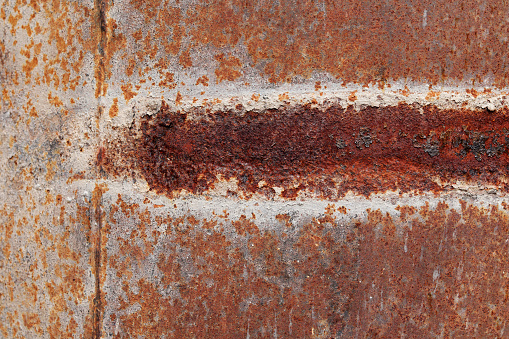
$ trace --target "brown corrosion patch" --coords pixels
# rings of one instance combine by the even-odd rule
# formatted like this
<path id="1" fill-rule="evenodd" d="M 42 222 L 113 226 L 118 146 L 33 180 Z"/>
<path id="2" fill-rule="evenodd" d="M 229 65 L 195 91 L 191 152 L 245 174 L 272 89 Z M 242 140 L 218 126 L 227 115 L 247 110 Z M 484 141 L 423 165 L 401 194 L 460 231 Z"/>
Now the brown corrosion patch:
<path id="1" fill-rule="evenodd" d="M 294 198 L 302 189 L 324 198 L 338 198 L 350 191 L 368 196 L 372 193 L 398 189 L 403 192 L 448 189 L 450 183 L 456 180 L 494 184 L 506 189 L 502 178 L 508 172 L 509 112 L 506 108 L 495 112 L 454 109 L 443 110 L 432 106 L 419 107 L 405 104 L 382 108 L 368 107 L 359 111 L 333 106 L 323 110 L 307 105 L 260 112 L 248 111 L 235 111 L 203 113 L 199 119 L 191 119 L 184 113 L 171 111 L 164 102 L 158 114 L 142 116 L 138 132 L 126 131 L 125 137 L 110 141 L 99 160 L 103 173 L 116 176 L 140 173 L 155 191 L 168 194 L 184 189 L 195 194 L 213 188 L 219 176 L 225 179 L 237 179 L 239 189 L 247 194 L 258 193 L 271 197 L 275 194 L 273 187 L 282 187 L 282 197 Z"/>
<path id="2" fill-rule="evenodd" d="M 110 219 L 116 237 L 109 237 L 110 247 L 119 249 L 108 259 L 111 283 L 107 294 L 118 307 L 112 307 L 104 323 L 106 333 L 118 330 L 116 338 L 158 338 L 167 332 L 176 338 L 270 338 L 278 336 L 284 338 L 433 338 L 441 336 L 455 338 L 501 338 L 507 329 L 509 287 L 507 267 L 509 263 L 507 235 L 509 231 L 507 211 L 497 206 L 478 207 L 461 200 L 459 206 L 452 208 L 442 202 L 433 207 L 427 203 L 421 206 L 398 206 L 400 216 L 376 210 L 366 210 L 366 220 L 342 223 L 330 209 L 320 217 L 301 224 L 278 216 L 270 224 L 270 228 L 258 228 L 254 219 L 246 216 L 229 220 L 216 227 L 217 219 L 201 219 L 190 214 L 176 218 L 163 214 L 155 219 L 168 226 L 165 232 L 158 232 L 156 227 L 147 227 L 146 210 L 141 206 L 124 203 L 119 197 Z M 137 273 L 145 266 L 144 274 Z"/>
<path id="3" fill-rule="evenodd" d="M 132 0 L 129 15 L 144 22 L 143 33 L 138 33 L 138 25 L 123 29 L 132 31 L 135 48 L 125 46 L 121 49 L 131 57 L 135 55 L 157 62 L 162 52 L 168 57 L 180 55 L 178 59 L 182 67 L 189 67 L 188 49 L 197 50 L 205 46 L 214 48 L 221 54 L 243 47 L 249 55 L 234 66 L 241 68 L 226 72 L 222 64 L 217 70 L 217 82 L 234 79 L 250 66 L 274 83 L 291 82 L 301 76 L 308 77 L 316 71 L 323 71 L 345 82 L 376 83 L 382 86 L 390 79 L 409 79 L 437 84 L 447 79 L 464 80 L 480 83 L 488 76 L 497 87 L 507 86 L 508 73 L 506 67 L 508 56 L 506 41 L 508 4 L 500 0 L 485 2 L 478 0 L 453 2 L 445 0 L 403 1 L 399 0 L 351 1 L 298 1 L 288 0 L 274 1 L 214 0 L 200 2 L 191 6 L 172 1 L 138 1 Z M 135 39 L 141 34 L 158 44 L 145 45 Z M 132 72 L 126 67 L 126 74 Z"/>

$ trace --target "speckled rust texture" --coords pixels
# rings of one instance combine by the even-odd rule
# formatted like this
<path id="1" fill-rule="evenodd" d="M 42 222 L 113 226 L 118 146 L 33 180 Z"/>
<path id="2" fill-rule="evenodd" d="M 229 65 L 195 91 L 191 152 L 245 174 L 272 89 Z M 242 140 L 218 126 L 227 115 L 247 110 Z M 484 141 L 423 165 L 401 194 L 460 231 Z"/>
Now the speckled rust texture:
<path id="1" fill-rule="evenodd" d="M 3 205 L 0 211 L 0 268 L 3 272 L 0 276 L 0 285 L 3 289 L 0 295 L 0 308 L 3 320 L 0 324 L 0 338 L 25 338 L 34 337 L 41 338 L 72 337 L 81 333 L 85 337 L 92 338 L 92 316 L 86 312 L 89 300 L 91 308 L 93 295 L 86 289 L 90 286 L 86 280 L 90 273 L 88 266 L 93 264 L 88 259 L 93 249 L 88 248 L 88 241 L 92 242 L 94 236 L 89 216 L 91 208 L 88 204 L 78 203 L 70 204 L 65 202 L 60 194 L 54 196 L 48 189 L 44 200 L 35 199 L 30 193 L 34 190 L 28 190 L 26 194 L 19 198 L 20 202 L 15 208 Z M 17 216 L 20 208 L 32 209 L 33 214 Z M 31 188 L 33 177 L 29 174 L 24 177 L 27 187 Z"/>
<path id="2" fill-rule="evenodd" d="M 223 177 L 238 182 L 225 205 L 256 194 L 272 199 L 275 185 L 282 188 L 281 198 L 294 199 L 301 193 L 334 201 L 350 191 L 367 196 L 389 190 L 446 192 L 455 180 L 467 181 L 470 186 L 494 184 L 507 193 L 508 111 L 440 110 L 432 106 L 400 105 L 396 107 L 349 109 L 333 106 L 324 110 L 307 106 L 285 107 L 279 110 L 211 112 L 174 112 L 164 105 L 158 113 L 135 122 L 141 129 L 121 131 L 118 138 L 107 139 L 108 124 L 125 118 L 125 104 L 163 89 L 176 92 L 175 105 L 188 102 L 191 88 L 224 95 L 220 87 L 252 85 L 255 90 L 287 83 L 292 90 L 316 77 L 325 82 L 387 85 L 393 78 L 427 87 L 457 79 L 463 88 L 484 81 L 497 88 L 508 85 L 507 55 L 508 3 L 501 1 L 246 1 L 242 0 L 178 1 L 46 1 L 2 0 L 0 8 L 0 106 L 2 129 L 0 139 L 1 200 L 0 211 L 0 338 L 110 337 L 230 338 L 286 337 L 505 337 L 508 332 L 508 218 L 503 199 L 491 206 L 484 195 L 461 202 L 461 206 L 399 206 L 388 215 L 374 208 L 339 220 L 337 213 L 348 213 L 346 208 L 314 210 L 306 221 L 296 222 L 294 214 L 284 213 L 260 223 L 264 215 L 247 214 L 234 218 L 187 209 L 185 204 L 154 205 L 147 199 L 136 203 L 121 195 L 111 203 L 104 196 L 108 190 L 102 179 L 125 195 L 146 193 L 121 191 L 123 176 L 143 177 L 153 191 L 172 197 L 184 189 L 199 199 Z M 430 90 L 429 100 L 442 95 Z"/>
<path id="3" fill-rule="evenodd" d="M 118 52 L 126 62 L 125 75 L 139 74 L 142 79 L 146 60 L 154 61 L 163 75 L 173 57 L 184 69 L 192 65 L 192 56 L 203 48 L 213 47 L 218 64 L 216 70 L 216 82 L 241 78 L 248 68 L 253 67 L 271 82 L 291 82 L 300 77 L 307 77 L 320 70 L 346 82 L 383 84 L 390 79 L 406 79 L 419 80 L 435 84 L 448 79 L 477 83 L 489 77 L 494 84 L 501 87 L 507 85 L 507 31 L 509 27 L 506 18 L 509 7 L 504 1 L 465 0 L 453 2 L 444 0 L 410 1 L 391 0 L 385 1 L 301 1 L 285 0 L 279 1 L 209 0 L 190 5 L 186 2 L 132 0 L 129 15 L 144 23 L 143 29 L 130 28 L 124 22 L 121 31 L 131 41 L 129 46 L 119 45 L 110 52 Z"/>
<path id="4" fill-rule="evenodd" d="M 105 317 L 105 331 L 117 338 L 143 337 L 152 338 L 165 334 L 173 338 L 275 338 L 326 338 L 377 337 L 381 338 L 500 337 L 508 330 L 509 268 L 507 235 L 509 231 L 509 219 L 504 207 L 488 206 L 481 208 L 462 200 L 455 210 L 442 201 L 432 208 L 428 203 L 421 206 L 396 206 L 397 214 L 383 213 L 379 210 L 367 210 L 362 220 L 353 219 L 345 224 L 339 218 L 334 207 L 329 206 L 320 215 L 302 224 L 295 224 L 295 215 L 281 214 L 272 221 L 270 227 L 259 228 L 255 215 L 230 218 L 226 212 L 223 216 L 200 219 L 191 212 L 182 217 L 150 212 L 151 203 L 147 200 L 142 204 L 129 203 L 120 196 L 112 205 L 106 223 L 110 231 L 108 262 L 110 272 L 108 294 L 110 308 Z M 125 223 L 132 225 L 126 233 Z"/>
<path id="5" fill-rule="evenodd" d="M 193 193 L 201 193 L 215 185 L 219 174 L 224 179 L 236 178 L 239 188 L 248 194 L 257 193 L 273 198 L 275 186 L 285 188 L 281 195 L 286 198 L 294 198 L 300 190 L 305 190 L 324 198 L 338 198 L 350 191 L 368 196 L 372 193 L 398 189 L 402 192 L 414 190 L 424 191 L 448 189 L 448 183 L 456 180 L 489 183 L 506 187 L 503 177 L 507 174 L 509 131 L 508 111 L 504 109 L 494 112 L 462 110 L 442 110 L 432 106 L 421 107 L 402 104 L 397 106 L 380 108 L 368 107 L 357 111 L 352 108 L 345 109 L 335 106 L 322 110 L 307 105 L 260 112 L 235 112 L 231 111 L 206 114 L 201 119 L 187 119 L 187 113 L 173 112 L 163 103 L 161 110 L 155 115 L 142 117 L 140 133 L 134 137 L 127 135 L 125 141 L 113 140 L 108 147 L 99 152 L 98 161 L 103 171 L 114 176 L 139 172 L 155 191 L 170 195 L 183 189 Z"/>

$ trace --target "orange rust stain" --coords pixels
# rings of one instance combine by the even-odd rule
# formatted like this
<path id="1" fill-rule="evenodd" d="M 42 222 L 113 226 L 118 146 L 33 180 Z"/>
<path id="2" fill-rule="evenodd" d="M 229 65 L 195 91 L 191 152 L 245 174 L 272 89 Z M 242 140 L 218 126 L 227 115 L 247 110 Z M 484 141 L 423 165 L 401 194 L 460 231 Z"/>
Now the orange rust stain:
<path id="1" fill-rule="evenodd" d="M 90 302 L 91 317 L 87 320 L 93 337 L 99 337 L 102 330 L 101 325 L 105 304 L 104 294 L 102 292 L 106 274 L 106 269 L 105 265 L 107 261 L 106 257 L 107 253 L 106 248 L 106 235 L 102 228 L 106 226 L 104 222 L 105 214 L 101 207 L 103 194 L 109 189 L 106 184 L 96 184 L 92 193 L 91 202 L 90 213 L 93 217 L 95 221 L 93 228 L 89 228 L 90 232 L 90 241 L 91 245 L 89 249 L 90 255 L 89 259 L 95 282 L 93 299 Z"/>
<path id="2" fill-rule="evenodd" d="M 343 214 L 347 214 L 347 208 L 345 206 L 341 206 L 338 208 L 338 212 L 342 213 Z"/>
<path id="3" fill-rule="evenodd" d="M 225 57 L 224 53 L 214 56 L 215 60 L 219 62 L 219 67 L 215 70 L 216 78 L 216 84 L 226 80 L 228 81 L 232 81 L 242 76 L 242 74 L 240 70 L 242 66 L 239 59 L 234 56 Z"/>
<path id="4" fill-rule="evenodd" d="M 406 97 L 408 97 L 410 94 L 410 92 L 406 84 L 404 88 L 404 89 L 399 91 L 400 93 Z"/>
<path id="5" fill-rule="evenodd" d="M 8 107 L 11 108 L 13 107 L 13 104 L 10 96 L 6 88 L 5 87 L 2 91 L 2 97 L 4 102 L 9 102 Z"/>
<path id="6" fill-rule="evenodd" d="M 28 36 L 31 36 L 32 34 L 32 30 L 30 26 L 31 25 L 22 25 L 21 28 L 24 29 L 25 29 L 25 32 L 26 30 Z"/>
<path id="7" fill-rule="evenodd" d="M 34 106 L 32 106 L 30 110 L 29 115 L 31 117 L 38 117 L 37 111 L 36 110 Z"/>
<path id="8" fill-rule="evenodd" d="M 407 217 L 412 216 L 417 212 L 417 208 L 413 206 L 400 206 L 398 205 L 395 209 L 400 212 L 400 220 L 403 221 L 407 221 Z"/>
<path id="9" fill-rule="evenodd" d="M 114 118 L 115 117 L 118 115 L 118 100 L 119 99 L 115 98 L 113 99 L 113 103 L 110 108 L 108 113 L 110 118 Z"/>
<path id="10" fill-rule="evenodd" d="M 145 14 L 144 18 L 146 25 L 154 25 L 155 29 L 152 31 L 146 33 L 148 39 L 156 39 L 160 41 L 160 45 L 154 47 L 154 53 L 159 48 L 166 53 L 174 55 L 178 54 L 181 47 L 181 42 L 185 33 L 186 29 L 182 24 L 182 13 L 180 9 L 174 7 L 166 1 L 146 1 L 142 2 L 136 1 L 131 1 L 131 5 L 139 11 Z"/>
<path id="11" fill-rule="evenodd" d="M 130 58 L 129 59 L 127 65 L 126 70 L 125 72 L 127 76 L 129 76 L 133 75 L 136 65 L 136 59 L 132 57 Z"/>
<path id="12" fill-rule="evenodd" d="M 179 61 L 180 65 L 184 67 L 184 68 L 188 68 L 193 66 L 192 60 L 191 58 L 189 49 L 188 49 L 180 53 Z"/>
<path id="13" fill-rule="evenodd" d="M 35 326 L 39 327 L 41 325 L 41 321 L 38 314 L 34 313 L 31 313 L 27 314 L 23 314 L 23 321 L 25 326 L 29 329 L 30 329 Z"/>
<path id="14" fill-rule="evenodd" d="M 286 214 L 280 214 L 276 215 L 275 219 L 285 224 L 286 227 L 291 227 L 292 225 L 291 221 L 290 223 L 291 218 L 290 215 Z"/>
<path id="15" fill-rule="evenodd" d="M 136 95 L 138 94 L 132 90 L 132 85 L 130 82 L 129 84 L 121 85 L 121 87 L 125 101 L 128 102 Z"/>
<path id="16" fill-rule="evenodd" d="M 23 107 L 23 108 L 25 111 L 25 113 L 29 113 L 27 114 L 31 117 L 38 117 L 37 111 L 34 106 L 31 99 L 29 99 L 27 103 Z"/>
<path id="17" fill-rule="evenodd" d="M 83 172 L 79 172 L 74 174 L 67 179 L 66 184 L 70 184 L 74 182 L 75 181 L 79 180 L 83 180 L 85 177 L 85 173 Z"/>
<path id="18" fill-rule="evenodd" d="M 285 92 L 285 93 L 278 95 L 278 100 L 281 101 L 285 101 L 289 100 L 289 97 L 288 92 Z"/>
<path id="19" fill-rule="evenodd" d="M 61 208 L 59 221 L 57 209 L 53 210 L 53 199 L 47 190 L 45 211 L 47 217 L 42 228 L 40 215 L 34 216 L 33 223 L 27 218 L 18 216 L 17 228 L 23 229 L 24 235 L 28 236 L 34 246 L 30 252 L 37 260 L 25 268 L 23 262 L 16 263 L 24 270 L 23 277 L 19 284 L 24 291 L 12 284 L 13 277 L 8 277 L 9 285 L 13 286 L 12 291 L 16 298 L 16 304 L 21 305 L 29 304 L 34 311 L 20 314 L 15 312 L 13 318 L 23 322 L 25 335 L 40 337 L 46 332 L 62 332 L 58 313 L 64 312 L 72 316 L 71 304 L 78 305 L 83 296 L 79 292 L 84 290 L 81 277 L 85 276 L 85 270 L 75 267 L 80 256 L 73 251 L 68 242 L 69 232 L 76 232 L 76 226 L 70 216 L 66 228 L 66 232 L 54 232 L 55 225 L 61 228 L 64 224 L 62 219 L 65 214 Z M 64 258 L 75 261 L 72 264 L 70 261 L 54 263 L 49 267 L 46 261 L 46 253 L 57 253 L 60 258 L 61 249 L 70 254 Z M 46 311 L 42 313 L 45 317 L 49 313 L 51 324 L 45 323 L 39 318 L 41 309 Z M 68 288 L 65 283 L 60 282 L 67 272 L 67 278 L 73 281 L 72 288 Z M 38 279 L 53 276 L 59 278 L 52 281 L 43 280 L 45 284 L 41 284 Z M 24 255 L 23 247 L 16 252 L 17 261 Z M 0 228 L 0 234 L 2 234 L 7 221 L 4 217 L 3 224 Z M 29 208 L 22 200 L 19 208 Z M 9 220 L 15 221 L 14 212 Z M 40 276 L 41 270 L 45 270 L 44 276 Z M 14 258 L 9 258 L 9 254 L 4 251 L 11 262 Z M 40 270 L 37 266 L 38 262 L 42 264 Z M 12 332 L 15 326 L 8 326 Z M 1 211 L 0 214 L 5 215 L 6 211 Z M 51 213 L 55 216 L 51 222 Z M 16 279 L 20 279 L 19 275 L 15 274 Z M 31 274 L 28 280 L 26 274 Z M 22 233 L 16 232 L 19 237 Z M 7 231 L 7 237 L 11 236 Z M 0 240 L 6 240 L 0 236 Z M 5 247 L 9 248 L 9 243 Z"/>
<path id="20" fill-rule="evenodd" d="M 475 98 L 477 98 L 477 96 L 481 93 L 476 90 L 472 88 L 473 89 L 466 89 L 466 92 L 471 95 Z"/>
<path id="21" fill-rule="evenodd" d="M 348 100 L 353 102 L 357 100 L 356 91 L 357 93 L 356 89 L 355 91 L 352 91 L 348 97 Z"/>
<path id="22" fill-rule="evenodd" d="M 174 78 L 174 74 L 169 72 L 167 72 L 164 74 L 164 78 L 159 82 L 159 86 L 166 87 L 170 89 L 172 89 L 176 88 L 177 84 L 175 82 Z"/>
<path id="23" fill-rule="evenodd" d="M 94 209 L 98 209 L 100 205 L 100 202 L 104 193 L 108 191 L 108 188 L 106 184 L 96 184 L 94 189 L 92 193 L 92 197 L 91 201 Z"/>
<path id="24" fill-rule="evenodd" d="M 56 161 L 54 160 L 47 162 L 46 167 L 47 171 L 46 172 L 45 180 L 49 182 L 50 181 L 52 181 L 55 176 L 56 172 Z"/>
<path id="25" fill-rule="evenodd" d="M 12 28 L 11 29 L 11 34 L 14 35 L 15 35 L 16 31 L 17 22 L 22 18 L 22 14 L 21 13 L 17 13 L 14 17 L 11 13 L 11 15 L 9 15 L 8 21 L 10 24 Z"/>
<path id="26" fill-rule="evenodd" d="M 431 101 L 432 100 L 438 99 L 440 96 L 440 92 L 436 91 L 429 91 L 425 98 L 425 100 Z"/>
<path id="27" fill-rule="evenodd" d="M 208 86 L 209 79 L 206 75 L 202 75 L 204 76 L 199 77 L 196 82 L 196 85 L 202 84 L 204 86 Z"/>
<path id="28" fill-rule="evenodd" d="M 162 57 L 164 58 L 160 58 L 158 62 L 154 64 L 154 68 L 160 69 L 159 70 L 160 74 L 161 74 L 166 71 L 166 70 L 169 66 L 169 64 L 167 58 L 168 57 Z M 148 68 L 147 69 L 148 71 Z"/>
<path id="29" fill-rule="evenodd" d="M 179 91 L 176 96 L 175 103 L 176 105 L 180 105 L 182 101 L 182 96 L 180 92 L 181 91 Z"/>
<path id="30" fill-rule="evenodd" d="M 48 190 L 47 189 L 46 194 L 45 201 L 41 204 L 46 205 L 48 205 L 53 203 L 54 202 L 54 198 L 50 191 Z"/>
<path id="31" fill-rule="evenodd" d="M 315 84 L 315 91 L 317 91 L 321 90 L 322 86 L 321 87 L 321 82 L 319 81 L 318 80 Z"/>
<path id="32" fill-rule="evenodd" d="M 25 84 L 38 84 L 52 82 L 56 90 L 61 83 L 66 91 L 71 85 L 74 89 L 77 83 L 68 84 L 72 75 L 69 66 L 73 67 L 75 74 L 81 71 L 79 66 L 77 71 L 75 66 L 83 63 L 83 51 L 92 52 L 96 46 L 93 42 L 96 36 L 90 36 L 89 40 L 84 40 L 81 36 L 81 31 L 89 18 L 88 7 L 76 4 L 53 2 L 48 1 L 35 5 L 31 3 L 16 4 L 13 10 L 16 14 L 11 14 L 9 18 L 12 31 L 16 30 L 16 26 L 21 18 L 28 18 L 30 23 L 36 21 L 34 28 L 29 24 L 21 26 L 31 38 L 30 43 L 19 53 L 28 58 L 22 68 Z M 44 45 L 55 49 L 59 54 L 50 57 L 45 53 L 41 53 Z M 36 19 L 36 15 L 44 15 L 47 19 L 42 24 Z M 12 42 L 13 46 L 17 45 L 17 41 Z M 69 60 L 74 60 L 70 65 Z M 38 56 L 42 54 L 42 58 Z"/>
<path id="33" fill-rule="evenodd" d="M 63 103 L 58 96 L 52 96 L 54 95 L 50 92 L 48 95 L 48 100 L 52 105 L 56 107 L 59 107 L 63 106 Z"/>
<path id="34" fill-rule="evenodd" d="M 33 70 L 38 64 L 38 59 L 36 56 L 31 60 L 27 60 L 25 64 L 22 69 L 25 74 L 27 78 L 30 78 Z"/>
<path id="35" fill-rule="evenodd" d="M 132 37 L 137 41 L 141 40 L 143 37 L 143 33 L 141 29 L 137 31 L 133 33 L 132 32 Z"/>
<path id="36" fill-rule="evenodd" d="M 34 47 L 34 53 L 35 55 L 39 55 L 41 51 L 42 47 L 42 43 L 37 43 L 39 44 L 35 44 Z"/>
<path id="37" fill-rule="evenodd" d="M 242 215 L 239 220 L 233 222 L 233 225 L 238 235 L 245 236 L 248 234 L 252 235 L 255 234 L 259 234 L 260 232 L 258 228 L 254 222 L 250 220 L 244 215 Z"/>

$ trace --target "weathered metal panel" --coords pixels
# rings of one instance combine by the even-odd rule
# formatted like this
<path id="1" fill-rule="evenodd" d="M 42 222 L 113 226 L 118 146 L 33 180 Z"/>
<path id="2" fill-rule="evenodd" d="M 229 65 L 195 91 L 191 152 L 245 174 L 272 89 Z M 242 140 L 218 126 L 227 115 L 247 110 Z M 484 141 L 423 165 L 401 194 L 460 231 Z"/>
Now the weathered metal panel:
<path id="1" fill-rule="evenodd" d="M 88 162 L 95 157 L 97 128 L 88 122 L 96 116 L 97 100 L 93 95 L 95 40 L 93 21 L 94 4 L 90 2 L 3 1 L 0 10 L 0 89 L 2 97 L 0 101 L 1 126 L 0 165 L 1 177 L 0 272 L 0 338 L 90 337 L 93 325 L 93 307 L 95 295 L 95 279 L 91 269 L 94 251 L 94 209 L 96 205 L 91 202 L 96 177 L 93 163 Z M 89 180 L 74 181 L 79 177 Z"/>
<path id="2" fill-rule="evenodd" d="M 507 237 L 508 227 L 507 212 L 494 198 L 488 199 L 483 207 L 470 197 L 463 195 L 451 195 L 431 204 L 422 197 L 403 199 L 393 198 L 396 203 L 390 203 L 385 199 L 354 199 L 339 203 L 317 201 L 310 203 L 260 202 L 256 205 L 244 201 L 188 199 L 174 200 L 174 213 L 155 208 L 159 201 L 141 201 L 131 195 L 111 198 L 108 225 L 111 229 L 108 244 L 107 305 L 104 336 L 143 337 L 320 337 L 502 337 L 505 332 L 507 308 Z"/>
<path id="3" fill-rule="evenodd" d="M 0 10 L 1 171 L 0 240 L 0 338 L 84 337 L 89 338 L 207 338 L 494 337 L 507 337 L 509 227 L 507 189 L 509 126 L 507 103 L 507 31 L 509 7 L 504 1 L 242 1 L 238 0 L 182 1 L 5 1 Z"/>

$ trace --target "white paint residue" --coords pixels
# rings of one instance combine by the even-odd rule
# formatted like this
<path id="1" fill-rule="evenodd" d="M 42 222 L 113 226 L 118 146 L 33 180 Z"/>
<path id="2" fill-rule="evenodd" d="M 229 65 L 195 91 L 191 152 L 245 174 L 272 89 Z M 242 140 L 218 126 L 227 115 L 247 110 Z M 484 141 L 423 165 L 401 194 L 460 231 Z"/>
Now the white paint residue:
<path id="1" fill-rule="evenodd" d="M 289 334 L 292 335 L 292 315 L 293 307 L 290 311 L 289 316 Z"/>
<path id="2" fill-rule="evenodd" d="M 433 281 L 436 281 L 439 277 L 440 276 L 440 272 L 438 268 L 436 268 L 433 273 Z"/>
<path id="3" fill-rule="evenodd" d="M 423 15 L 422 25 L 424 29 L 427 25 L 427 10 L 424 10 Z"/>
<path id="4" fill-rule="evenodd" d="M 275 320 L 274 318 L 275 322 L 274 334 L 274 338 L 276 339 L 278 338 L 277 329 L 277 316 L 278 315 L 274 314 Z"/>

